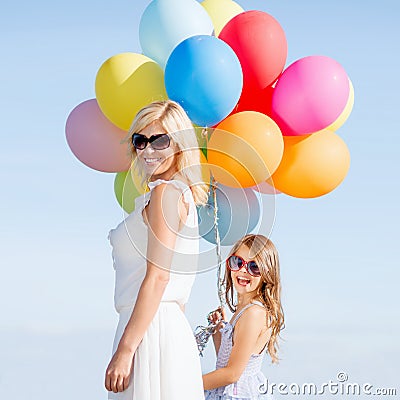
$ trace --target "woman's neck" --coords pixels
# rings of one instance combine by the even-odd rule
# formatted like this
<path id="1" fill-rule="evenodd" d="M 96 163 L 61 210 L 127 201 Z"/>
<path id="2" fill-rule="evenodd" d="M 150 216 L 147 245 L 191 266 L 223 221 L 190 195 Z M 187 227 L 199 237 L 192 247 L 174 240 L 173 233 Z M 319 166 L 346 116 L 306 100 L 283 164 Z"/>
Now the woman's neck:
<path id="1" fill-rule="evenodd" d="M 178 179 L 180 178 L 180 174 L 178 171 L 174 170 L 169 170 L 161 174 L 154 174 L 150 177 L 150 181 L 154 181 L 158 179 L 169 180 L 174 179 Z"/>

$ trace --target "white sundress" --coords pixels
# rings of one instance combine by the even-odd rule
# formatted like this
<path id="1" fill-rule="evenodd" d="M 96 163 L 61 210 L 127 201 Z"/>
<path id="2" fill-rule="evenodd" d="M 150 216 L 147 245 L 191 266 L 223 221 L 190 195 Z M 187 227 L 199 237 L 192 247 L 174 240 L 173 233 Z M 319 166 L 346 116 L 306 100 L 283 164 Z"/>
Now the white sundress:
<path id="1" fill-rule="evenodd" d="M 199 245 L 198 219 L 196 207 L 189 185 L 179 180 L 158 180 L 149 183 L 150 191 L 135 199 L 135 210 L 114 229 L 109 232 L 109 239 L 113 248 L 112 253 L 116 279 L 114 300 L 116 310 L 120 315 L 113 346 L 113 355 L 134 307 L 140 287 L 146 273 L 147 226 L 143 221 L 142 211 L 149 201 L 152 189 L 162 183 L 171 184 L 183 193 L 185 202 L 189 204 L 189 211 L 186 223 L 178 234 L 171 266 L 170 278 L 158 309 L 135 353 L 133 368 L 129 386 L 125 391 L 117 393 L 109 392 L 108 398 L 116 400 L 204 400 L 201 365 L 198 351 L 192 329 L 180 307 L 187 302 L 195 279 L 198 261 Z"/>

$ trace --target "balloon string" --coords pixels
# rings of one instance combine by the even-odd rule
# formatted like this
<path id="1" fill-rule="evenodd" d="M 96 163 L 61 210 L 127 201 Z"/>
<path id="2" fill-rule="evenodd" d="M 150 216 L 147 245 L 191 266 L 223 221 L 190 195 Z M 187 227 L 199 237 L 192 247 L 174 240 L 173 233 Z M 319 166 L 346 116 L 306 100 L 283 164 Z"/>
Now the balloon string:
<path id="1" fill-rule="evenodd" d="M 217 271 L 217 285 L 218 295 L 221 307 L 225 307 L 224 294 L 225 296 L 224 286 L 225 288 L 224 281 L 221 275 L 222 269 L 222 264 L 221 247 L 219 231 L 218 226 L 218 214 L 217 191 L 217 182 L 212 174 L 211 175 L 212 186 L 214 209 L 214 227 L 216 247 L 217 259 L 218 266 Z"/>
<path id="2" fill-rule="evenodd" d="M 217 192 L 217 182 L 210 171 L 212 197 L 213 195 L 214 217 L 214 228 L 216 247 L 217 261 L 218 265 L 217 272 L 217 287 L 218 295 L 221 307 L 225 307 L 225 287 L 224 280 L 221 276 L 222 268 L 221 246 L 218 225 L 218 215 Z M 195 337 L 200 356 L 203 356 L 203 352 L 211 335 L 215 333 L 217 324 L 212 323 L 209 313 L 207 317 L 209 323 L 207 327 L 203 326 L 197 326 L 195 332 Z M 208 131 L 206 127 L 202 131 L 202 136 L 206 138 L 207 147 L 208 149 Z"/>
<path id="3" fill-rule="evenodd" d="M 221 308 L 226 305 L 225 298 L 225 288 L 224 281 L 221 275 L 222 269 L 221 245 L 219 232 L 218 221 L 218 212 L 217 191 L 218 185 L 216 180 L 211 171 L 210 170 L 211 186 L 213 198 L 214 214 L 214 229 L 216 246 L 217 262 L 218 266 L 217 271 L 217 289 Z M 206 147 L 208 150 L 209 144 L 209 139 L 208 128 L 204 127 L 202 131 L 202 135 L 206 140 Z"/>

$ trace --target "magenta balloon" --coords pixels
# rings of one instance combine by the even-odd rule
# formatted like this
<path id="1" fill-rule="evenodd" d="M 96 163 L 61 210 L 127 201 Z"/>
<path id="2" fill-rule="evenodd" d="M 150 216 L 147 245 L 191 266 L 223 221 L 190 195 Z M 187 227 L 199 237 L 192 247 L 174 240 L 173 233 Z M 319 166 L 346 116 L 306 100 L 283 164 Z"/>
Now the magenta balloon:
<path id="1" fill-rule="evenodd" d="M 342 66 L 334 60 L 325 56 L 309 56 L 296 61 L 285 70 L 277 82 L 272 99 L 272 116 L 281 129 L 283 135 L 294 136 L 312 133 L 324 129 L 335 121 L 340 115 L 346 106 L 350 91 L 348 76 Z"/>
<path id="2" fill-rule="evenodd" d="M 104 172 L 117 172 L 129 170 L 130 165 L 130 159 L 127 154 L 128 148 L 128 143 L 120 144 L 120 141 L 128 134 L 114 125 L 103 115 L 95 99 L 91 99 L 84 102 L 75 107 L 69 115 L 65 127 L 67 142 L 73 153 L 79 160 L 87 166 L 96 170 Z"/>

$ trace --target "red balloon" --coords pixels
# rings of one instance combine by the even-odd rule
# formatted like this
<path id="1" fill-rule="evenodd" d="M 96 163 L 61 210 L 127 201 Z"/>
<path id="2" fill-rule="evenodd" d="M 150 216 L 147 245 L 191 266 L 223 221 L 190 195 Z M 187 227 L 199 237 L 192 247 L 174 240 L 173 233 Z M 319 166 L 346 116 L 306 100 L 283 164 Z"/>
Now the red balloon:
<path id="1" fill-rule="evenodd" d="M 263 90 L 274 83 L 282 72 L 287 58 L 287 43 L 284 31 L 278 21 L 270 15 L 264 12 L 258 11 L 248 11 L 237 15 L 227 23 L 218 37 L 232 47 L 238 57 L 242 67 L 244 80 L 243 87 L 243 93 L 245 97 L 249 97 L 253 91 L 258 92 Z"/>
<path id="2" fill-rule="evenodd" d="M 243 91 L 239 101 L 237 105 L 234 110 L 235 113 L 243 111 L 256 111 L 264 114 L 268 116 L 272 116 L 272 97 L 274 89 L 271 85 L 262 90 Z"/>

